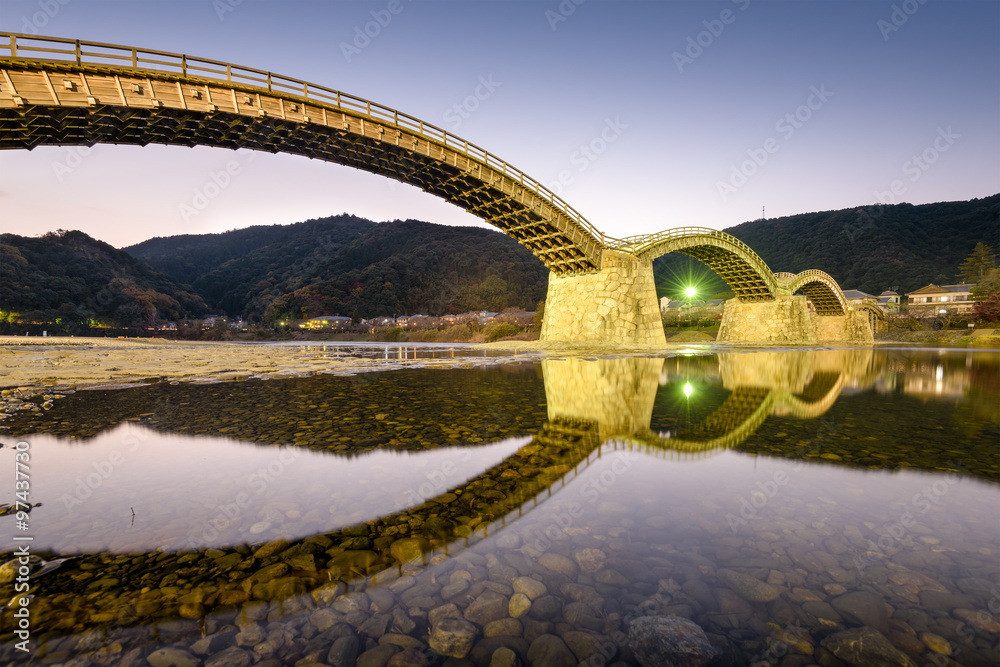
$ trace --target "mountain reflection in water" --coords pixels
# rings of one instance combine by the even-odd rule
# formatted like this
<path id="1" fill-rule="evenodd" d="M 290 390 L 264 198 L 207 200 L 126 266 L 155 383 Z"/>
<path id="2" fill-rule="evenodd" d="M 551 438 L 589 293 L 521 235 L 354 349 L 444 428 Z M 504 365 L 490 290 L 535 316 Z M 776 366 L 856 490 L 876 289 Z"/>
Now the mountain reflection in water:
<path id="1" fill-rule="evenodd" d="M 384 636 L 404 635 L 424 647 L 432 628 L 428 612 L 450 603 L 482 633 L 498 621 L 471 655 L 476 663 L 502 643 L 526 660 L 529 646 L 541 636 L 556 634 L 581 662 L 582 641 L 613 648 L 613 659 L 637 664 L 617 636 L 640 610 L 691 617 L 724 653 L 718 664 L 749 664 L 782 650 L 812 660 L 846 654 L 837 634 L 871 626 L 911 660 L 926 660 L 939 637 L 959 665 L 997 658 L 993 625 L 965 620 L 990 604 L 990 588 L 1000 586 L 996 443 L 1000 432 L 997 354 L 843 349 L 607 358 L 566 357 L 483 369 L 402 371 L 349 378 L 315 378 L 194 387 L 155 386 L 124 392 L 80 392 L 64 399 L 46 416 L 10 421 L 11 433 L 32 442 L 44 504 L 33 512 L 43 558 L 80 554 L 57 569 L 41 567 L 33 604 L 37 632 L 53 632 L 53 655 L 77 652 L 80 632 L 100 629 L 102 641 L 144 655 L 168 645 L 200 659 L 228 649 L 294 662 L 317 650 L 325 658 L 338 637 L 323 635 L 338 624 L 368 651 L 385 645 Z M 304 639 L 260 648 L 232 639 L 247 620 Z M 508 615 L 517 576 L 535 578 L 545 590 L 526 616 Z M 191 543 L 208 516 L 229 513 L 240 493 L 253 499 L 217 538 Z M 131 437 L 145 437 L 141 450 L 153 474 L 133 475 L 110 454 Z M 75 483 L 98 474 L 94 497 L 79 498 Z M 181 432 L 236 438 L 241 443 L 167 434 Z M 66 445 L 75 427 L 92 438 Z M 14 593 L 0 568 L 0 594 Z M 128 542 L 129 531 L 144 535 L 144 547 Z M 18 659 L 6 634 L 4 659 Z M 261 476 L 276 459 L 281 475 Z M 218 640 L 194 647 L 203 632 Z M 482 604 L 502 610 L 481 616 Z"/>

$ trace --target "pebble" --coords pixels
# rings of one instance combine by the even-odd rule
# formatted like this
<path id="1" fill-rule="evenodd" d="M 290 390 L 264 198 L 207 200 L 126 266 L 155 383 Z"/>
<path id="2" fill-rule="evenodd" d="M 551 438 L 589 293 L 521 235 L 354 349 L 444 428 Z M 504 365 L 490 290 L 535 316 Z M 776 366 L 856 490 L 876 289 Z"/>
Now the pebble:
<path id="1" fill-rule="evenodd" d="M 717 571 L 717 576 L 731 589 L 744 599 L 753 602 L 769 602 L 778 598 L 781 594 L 782 590 L 748 575 L 728 569 L 721 569 Z"/>

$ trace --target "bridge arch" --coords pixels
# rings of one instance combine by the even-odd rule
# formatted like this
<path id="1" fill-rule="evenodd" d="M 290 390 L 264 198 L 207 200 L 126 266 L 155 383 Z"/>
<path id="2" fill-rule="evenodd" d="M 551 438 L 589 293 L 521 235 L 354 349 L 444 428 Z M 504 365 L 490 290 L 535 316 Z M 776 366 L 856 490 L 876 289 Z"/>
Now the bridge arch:
<path id="1" fill-rule="evenodd" d="M 873 332 L 882 332 L 888 330 L 888 320 L 885 312 L 874 303 L 869 303 L 863 302 L 854 309 L 863 312 L 868 316 L 869 324 Z"/>
<path id="2" fill-rule="evenodd" d="M 266 71 L 176 53 L 86 41 L 0 32 L 0 149 L 30 149 L 40 145 L 93 145 L 97 143 L 195 145 L 295 154 L 349 166 L 414 185 L 474 214 L 523 244 L 555 274 L 590 272 L 601 269 L 605 236 L 559 197 L 529 176 L 485 150 L 435 126 L 391 108 L 332 89 Z"/>
<path id="3" fill-rule="evenodd" d="M 808 270 L 786 279 L 786 288 L 791 295 L 800 290 L 809 298 L 816 310 L 817 314 L 822 316 L 843 315 L 848 311 L 848 304 L 838 283 L 827 273 L 817 270 Z"/>
<path id="4" fill-rule="evenodd" d="M 749 302 L 773 300 L 777 293 L 778 284 L 777 279 L 765 262 L 748 246 L 734 236 L 718 230 L 696 227 L 680 227 L 649 235 L 629 237 L 619 240 L 616 249 L 630 252 L 643 260 L 652 260 L 665 254 L 676 252 L 688 255 L 704 263 L 726 282 L 740 301 Z"/>

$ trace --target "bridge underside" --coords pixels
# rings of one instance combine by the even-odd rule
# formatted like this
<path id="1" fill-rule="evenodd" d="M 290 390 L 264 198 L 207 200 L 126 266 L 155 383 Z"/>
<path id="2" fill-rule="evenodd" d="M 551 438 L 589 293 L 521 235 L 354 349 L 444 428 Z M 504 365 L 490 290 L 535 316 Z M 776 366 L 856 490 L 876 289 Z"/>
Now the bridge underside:
<path id="1" fill-rule="evenodd" d="M 681 249 L 675 251 L 697 259 L 706 265 L 721 278 L 732 289 L 734 294 L 743 301 L 749 302 L 767 301 L 773 299 L 773 292 L 766 280 L 743 259 L 731 252 L 724 249 L 712 246 L 697 246 Z"/>
<path id="2" fill-rule="evenodd" d="M 59 64 L 17 63 L 0 68 L 0 149 L 30 149 L 41 145 L 160 144 L 247 149 L 295 154 L 349 166 L 411 184 L 456 205 L 494 225 L 532 251 L 555 274 L 595 271 L 601 267 L 602 242 L 555 204 L 510 175 L 445 144 L 433 141 L 393 123 L 287 95 L 228 85 L 223 82 L 115 68 Z"/>

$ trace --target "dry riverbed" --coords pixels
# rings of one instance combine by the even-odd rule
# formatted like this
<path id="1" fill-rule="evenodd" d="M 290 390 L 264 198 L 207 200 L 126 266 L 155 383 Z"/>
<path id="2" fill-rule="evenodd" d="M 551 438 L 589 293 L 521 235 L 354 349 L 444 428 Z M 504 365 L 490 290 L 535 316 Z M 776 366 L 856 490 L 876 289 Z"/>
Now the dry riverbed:
<path id="1" fill-rule="evenodd" d="M 350 355 L 348 350 L 322 345 L 270 345 L 224 342 L 200 342 L 142 339 L 0 336 L 0 415 L 23 409 L 46 409 L 65 392 L 88 388 L 122 388 L 150 382 L 212 382 L 331 373 L 348 374 L 372 370 L 387 370 L 404 366 L 460 366 L 488 362 L 489 358 L 458 354 L 453 358 L 417 359 L 382 359 Z"/>

